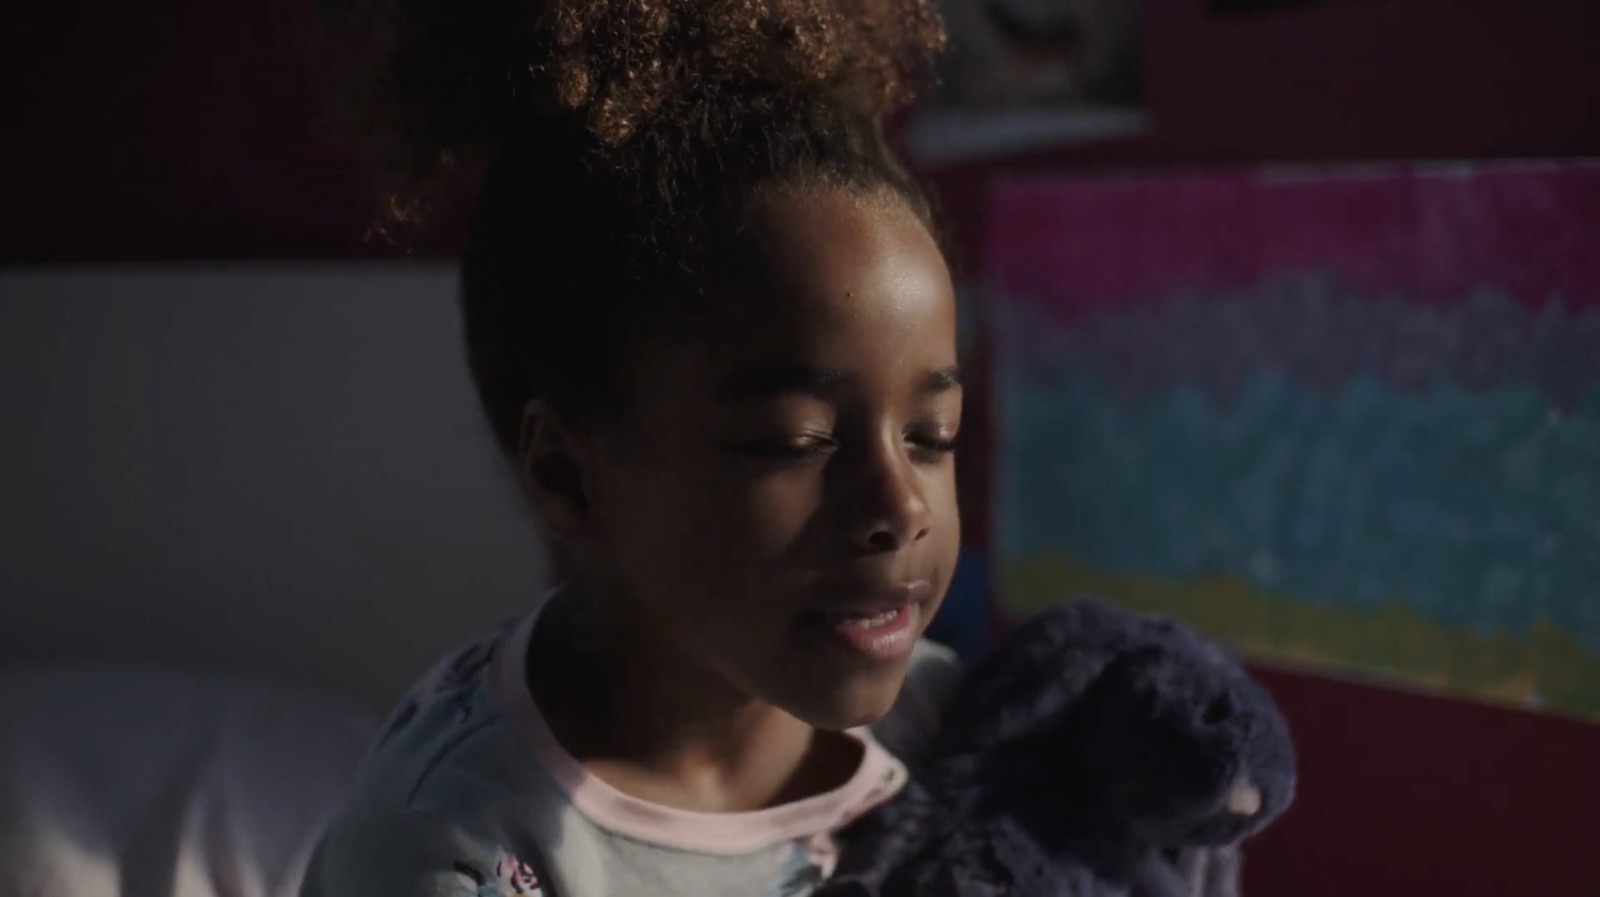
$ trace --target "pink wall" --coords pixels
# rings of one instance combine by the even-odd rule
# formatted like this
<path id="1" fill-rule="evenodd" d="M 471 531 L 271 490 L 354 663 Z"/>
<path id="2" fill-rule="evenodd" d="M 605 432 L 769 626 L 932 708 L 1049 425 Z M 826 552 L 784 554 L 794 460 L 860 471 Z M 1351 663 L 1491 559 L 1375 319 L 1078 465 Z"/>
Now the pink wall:
<path id="1" fill-rule="evenodd" d="M 1364 897 L 1591 895 L 1600 893 L 1600 858 L 1594 853 L 1595 812 L 1600 803 L 1600 726 L 1288 673 L 1257 670 L 1287 715 L 1299 750 L 1302 783 L 1295 807 L 1246 852 L 1245 893 L 1251 897 L 1360 895 Z"/>
<path id="2" fill-rule="evenodd" d="M 1005 168 L 1100 169 L 1291 162 L 1540 157 L 1600 154 L 1600 5 L 1584 0 L 1329 0 L 1291 12 L 1242 17 L 1212 17 L 1204 12 L 1204 0 L 1147 0 L 1147 81 L 1154 127 L 1148 135 L 1062 152 L 1035 153 L 1005 162 Z M 959 243 L 967 249 L 981 228 L 983 182 L 996 165 L 986 162 L 934 174 Z"/>
<path id="3" fill-rule="evenodd" d="M 0 209 L 0 262 L 100 262 L 130 260 L 335 258 L 386 253 L 361 241 L 366 209 L 355 159 L 319 137 L 313 114 L 319 89 L 304 67 L 311 2 L 249 4 L 215 0 L 151 0 L 143 3 L 63 0 L 9 5 L 0 14 L 0 38 L 9 44 L 0 57 L 0 83 L 5 83 L 0 168 L 8 179 Z"/>

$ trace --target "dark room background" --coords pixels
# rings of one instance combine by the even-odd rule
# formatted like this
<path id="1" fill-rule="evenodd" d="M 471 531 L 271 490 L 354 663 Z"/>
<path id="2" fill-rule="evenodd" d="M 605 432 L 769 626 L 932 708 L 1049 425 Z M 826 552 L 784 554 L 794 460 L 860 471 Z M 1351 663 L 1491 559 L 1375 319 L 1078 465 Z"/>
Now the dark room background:
<path id="1" fill-rule="evenodd" d="M 0 370 L 5 370 L 3 483 L 6 606 L 56 638 L 80 633 L 86 651 L 118 648 L 129 619 L 179 619 L 203 606 L 313 648 L 302 664 L 288 654 L 266 665 L 309 682 L 333 673 L 344 638 L 381 642 L 396 616 L 424 616 L 419 633 L 453 615 L 435 599 L 459 586 L 485 594 L 458 625 L 464 636 L 545 577 L 523 511 L 506 497 L 454 351 L 448 261 L 456 244 L 450 229 L 406 260 L 364 235 L 371 211 L 358 161 L 327 138 L 315 114 L 324 89 L 303 68 L 311 5 L 164 1 L 118 5 L 68 0 L 13 7 L 3 14 L 4 136 L 0 143 Z M 1254 164 L 1600 156 L 1600 6 L 1588 0 L 1329 0 L 1277 3 L 1148 0 L 1143 19 L 1147 132 L 1066 149 L 929 169 L 961 272 L 980 268 L 986 184 L 1000 172 L 1237 169 Z M 1572 895 L 1600 893 L 1600 861 L 1592 847 L 1600 798 L 1600 726 L 1275 669 L 1260 670 L 1293 724 L 1302 755 L 1301 796 L 1289 815 L 1248 850 L 1245 891 L 1253 895 Z M 380 650 L 378 666 L 342 686 L 371 701 L 445 646 L 420 640 Z M 171 627 L 134 648 L 222 663 L 251 648 L 246 627 L 232 644 L 196 646 Z M 968 532 L 983 545 L 991 486 L 980 437 L 966 471 Z M 318 475 L 273 481 L 212 469 L 218 454 L 249 450 L 271 471 L 291 462 L 315 465 Z M 315 627 L 297 608 L 324 588 L 365 595 Z M 0 664 L 35 655 L 37 638 L 0 624 Z M 142 585 L 114 609 L 96 608 L 94 596 L 132 581 Z M 253 525 L 218 528 L 206 519 L 253 508 Z M 255 406 L 222 429 L 181 414 L 234 416 L 242 400 Z M 57 404 L 36 402 L 38 378 L 50 377 Z M 316 406 L 272 407 L 288 394 L 316 397 Z M 300 427 L 338 436 L 312 448 Z M 980 429 L 986 416 L 980 393 L 971 410 Z M 116 370 L 110 392 L 92 371 Z M 240 573 L 243 557 L 265 572 Z"/>

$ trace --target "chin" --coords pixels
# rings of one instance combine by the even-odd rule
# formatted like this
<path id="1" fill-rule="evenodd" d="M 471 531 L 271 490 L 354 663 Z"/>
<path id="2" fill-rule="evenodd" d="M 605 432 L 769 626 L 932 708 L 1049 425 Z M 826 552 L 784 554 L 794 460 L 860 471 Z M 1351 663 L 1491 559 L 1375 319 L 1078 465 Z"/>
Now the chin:
<path id="1" fill-rule="evenodd" d="M 825 686 L 806 689 L 793 701 L 785 702 L 785 710 L 818 729 L 840 731 L 874 724 L 888 714 L 897 699 L 906 676 L 905 664 L 898 664 L 892 669 L 865 672 L 839 679 Z"/>

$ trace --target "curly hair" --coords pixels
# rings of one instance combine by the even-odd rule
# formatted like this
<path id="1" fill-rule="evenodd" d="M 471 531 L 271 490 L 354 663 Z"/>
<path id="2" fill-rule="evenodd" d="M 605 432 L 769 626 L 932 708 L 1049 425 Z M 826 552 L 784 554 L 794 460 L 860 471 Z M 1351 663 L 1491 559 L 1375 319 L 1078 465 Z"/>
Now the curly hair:
<path id="1" fill-rule="evenodd" d="M 325 7 L 332 25 L 377 25 L 372 67 L 347 115 L 380 150 L 379 163 L 396 181 L 385 194 L 385 225 L 415 226 L 430 186 L 473 161 L 482 178 L 463 256 L 460 293 L 470 369 L 497 440 L 506 453 L 515 454 L 523 406 L 536 397 L 577 419 L 614 405 L 629 343 L 703 293 L 707 264 L 742 201 L 764 188 L 825 186 L 897 195 L 931 226 L 926 202 L 886 145 L 884 118 L 914 99 L 945 39 L 935 0 L 390 0 L 383 10 Z"/>

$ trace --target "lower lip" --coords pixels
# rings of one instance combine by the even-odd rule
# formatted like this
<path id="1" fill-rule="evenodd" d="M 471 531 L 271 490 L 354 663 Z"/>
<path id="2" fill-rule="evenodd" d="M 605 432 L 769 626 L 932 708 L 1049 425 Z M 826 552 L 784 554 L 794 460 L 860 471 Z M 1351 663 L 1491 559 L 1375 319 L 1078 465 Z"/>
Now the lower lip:
<path id="1" fill-rule="evenodd" d="M 893 616 L 867 626 L 855 621 L 827 621 L 824 626 L 843 646 L 860 655 L 875 661 L 892 661 L 910 654 L 916 639 L 915 627 L 919 604 L 908 603 L 892 610 Z"/>

